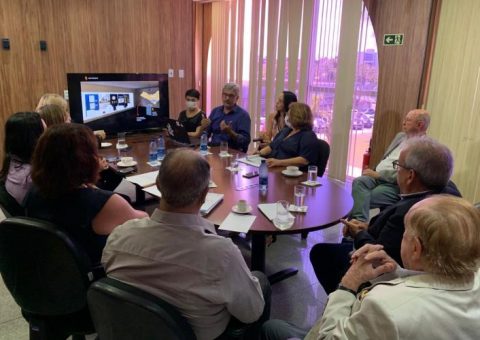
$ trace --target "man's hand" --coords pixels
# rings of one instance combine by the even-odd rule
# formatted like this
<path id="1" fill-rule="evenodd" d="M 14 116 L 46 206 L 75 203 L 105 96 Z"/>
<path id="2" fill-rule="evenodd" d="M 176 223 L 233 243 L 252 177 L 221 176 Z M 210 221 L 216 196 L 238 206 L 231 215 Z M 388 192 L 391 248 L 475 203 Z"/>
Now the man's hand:
<path id="1" fill-rule="evenodd" d="M 375 179 L 378 179 L 382 176 L 379 173 L 371 169 L 368 169 L 368 168 L 363 171 L 362 175 L 365 176 L 371 177 Z"/>
<path id="2" fill-rule="evenodd" d="M 398 265 L 396 262 L 383 251 L 383 246 L 379 245 L 367 244 L 355 252 L 352 256 L 351 265 L 349 269 L 342 279 L 341 284 L 347 288 L 357 291 L 360 285 L 377 277 L 382 274 L 394 271 Z"/>
<path id="3" fill-rule="evenodd" d="M 282 166 L 281 162 L 282 161 L 274 158 L 268 158 L 266 161 L 268 167 L 273 167 Z"/>
<path id="4" fill-rule="evenodd" d="M 220 128 L 222 132 L 228 133 L 232 132 L 232 128 L 231 128 L 230 124 L 226 123 L 223 119 L 220 124 Z"/>
<path id="5" fill-rule="evenodd" d="M 362 230 L 366 230 L 368 228 L 368 224 L 365 222 L 359 221 L 354 219 L 348 220 L 344 219 L 340 219 L 340 222 L 344 223 L 343 234 L 346 238 L 347 237 L 349 236 L 354 238 L 357 234 L 359 232 Z"/>

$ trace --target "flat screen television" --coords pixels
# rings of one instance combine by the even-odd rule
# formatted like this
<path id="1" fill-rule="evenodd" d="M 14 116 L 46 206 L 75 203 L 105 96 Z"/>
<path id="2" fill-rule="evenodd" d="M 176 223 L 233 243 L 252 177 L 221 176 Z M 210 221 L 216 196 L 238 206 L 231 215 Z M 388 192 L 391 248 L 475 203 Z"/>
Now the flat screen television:
<path id="1" fill-rule="evenodd" d="M 168 86 L 168 74 L 147 74 L 135 73 L 131 74 L 121 73 L 68 73 L 67 76 L 70 110 L 72 121 L 86 124 L 94 130 L 104 130 L 108 135 L 112 136 L 119 132 L 135 132 L 163 128 L 168 121 L 169 115 Z"/>

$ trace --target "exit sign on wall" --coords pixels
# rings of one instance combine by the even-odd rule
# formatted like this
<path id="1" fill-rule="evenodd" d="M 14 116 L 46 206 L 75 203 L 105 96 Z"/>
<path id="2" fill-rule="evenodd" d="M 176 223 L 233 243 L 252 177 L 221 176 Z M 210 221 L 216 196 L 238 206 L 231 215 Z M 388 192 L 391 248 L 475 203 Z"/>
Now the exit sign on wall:
<path id="1" fill-rule="evenodd" d="M 384 34 L 383 44 L 384 46 L 388 46 L 403 45 L 404 38 L 404 34 L 402 33 L 398 33 L 400 34 Z"/>

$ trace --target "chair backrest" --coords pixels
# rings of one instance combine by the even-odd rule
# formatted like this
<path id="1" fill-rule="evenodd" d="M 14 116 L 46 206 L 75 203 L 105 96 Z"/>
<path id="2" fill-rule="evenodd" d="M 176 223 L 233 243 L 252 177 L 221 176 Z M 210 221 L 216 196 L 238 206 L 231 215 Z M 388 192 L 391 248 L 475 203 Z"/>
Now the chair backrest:
<path id="1" fill-rule="evenodd" d="M 2 181 L 0 181 L 0 206 L 2 210 L 7 217 L 14 216 L 22 216 L 26 215 L 24 210 L 18 203 L 7 191 L 5 187 L 5 183 Z"/>
<path id="2" fill-rule="evenodd" d="M 58 227 L 48 222 L 26 217 L 10 217 L 0 223 L 0 271 L 6 286 L 19 306 L 27 313 L 45 316 L 65 315 L 79 311 L 86 306 L 86 295 L 89 284 L 93 277 L 90 271 L 90 262 L 85 253 L 74 244 L 68 236 Z"/>
<path id="3" fill-rule="evenodd" d="M 189 324 L 174 307 L 163 300 L 140 289 L 110 277 L 105 277 L 92 284 L 88 291 L 88 303 L 95 328 L 101 340 L 122 340 L 133 339 L 137 340 L 158 339 L 184 340 L 196 338 Z"/>
<path id="4" fill-rule="evenodd" d="M 330 148 L 329 144 L 325 141 L 321 139 L 318 139 L 318 145 L 319 156 L 317 165 L 318 169 L 318 176 L 322 177 L 325 171 L 328 161 L 330 153 Z"/>

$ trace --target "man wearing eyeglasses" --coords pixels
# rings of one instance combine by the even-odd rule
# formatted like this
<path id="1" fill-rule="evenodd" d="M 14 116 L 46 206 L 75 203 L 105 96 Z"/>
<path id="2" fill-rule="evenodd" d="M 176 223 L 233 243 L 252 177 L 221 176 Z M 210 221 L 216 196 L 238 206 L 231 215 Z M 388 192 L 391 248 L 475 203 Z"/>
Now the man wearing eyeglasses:
<path id="1" fill-rule="evenodd" d="M 228 83 L 223 86 L 222 95 L 223 105 L 213 109 L 209 117 L 211 123 L 207 129 L 208 136 L 211 136 L 211 145 L 219 146 L 221 142 L 228 142 L 228 147 L 246 152 L 251 139 L 250 132 L 251 119 L 247 111 L 236 104 L 239 98 L 239 88 L 237 84 L 233 83 Z"/>
<path id="2" fill-rule="evenodd" d="M 397 170 L 392 166 L 392 162 L 398 160 L 399 155 L 404 143 L 408 138 L 421 136 L 425 136 L 430 121 L 430 117 L 428 111 L 417 109 L 408 112 L 404 119 L 402 129 L 403 131 L 397 134 L 387 149 L 382 159 L 375 169 L 365 169 L 360 177 L 353 180 L 352 187 L 352 195 L 354 202 L 350 217 L 363 222 L 367 221 L 369 216 L 369 210 L 373 208 L 383 208 L 392 204 L 399 200 L 399 189 L 396 182 Z"/>
<path id="3" fill-rule="evenodd" d="M 327 294 L 335 290 L 341 278 L 350 266 L 350 253 L 354 248 L 358 249 L 366 244 L 382 244 L 386 253 L 402 266 L 402 260 L 400 254 L 401 241 L 404 230 L 404 217 L 410 208 L 416 203 L 431 195 L 441 193 L 448 193 L 460 196 L 456 188 L 446 189 L 453 169 L 453 160 L 450 150 L 444 145 L 428 137 L 414 137 L 406 141 L 400 154 L 398 160 L 392 162 L 392 166 L 397 170 L 397 182 L 400 189 L 401 197 L 399 201 L 385 209 L 378 215 L 371 220 L 369 224 L 355 219 L 343 220 L 344 226 L 344 236 L 351 237 L 353 241 L 344 240 L 339 244 L 327 244 L 321 243 L 314 246 L 310 253 L 310 258 L 317 277 L 324 288 Z M 325 259 L 335 259 L 332 261 L 325 261 Z"/>

